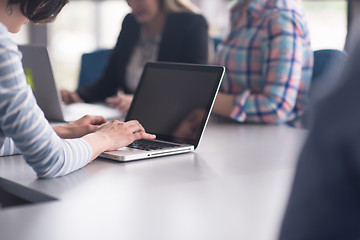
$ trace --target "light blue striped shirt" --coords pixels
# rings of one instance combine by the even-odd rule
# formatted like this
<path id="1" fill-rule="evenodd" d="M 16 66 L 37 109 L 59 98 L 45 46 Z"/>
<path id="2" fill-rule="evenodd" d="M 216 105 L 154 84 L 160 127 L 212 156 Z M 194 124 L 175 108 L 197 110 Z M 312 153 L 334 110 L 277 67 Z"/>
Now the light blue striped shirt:
<path id="1" fill-rule="evenodd" d="M 45 178 L 55 177 L 64 175 L 76 170 L 86 165 L 90 160 L 92 153 L 91 147 L 84 139 L 60 139 L 46 120 L 43 113 L 37 104 L 31 89 L 26 80 L 21 61 L 22 56 L 17 46 L 9 37 L 7 29 L 4 25 L 0 23 L 0 156 L 4 156 L 18 153 L 21 151 L 25 160 L 36 172 L 38 177 Z"/>

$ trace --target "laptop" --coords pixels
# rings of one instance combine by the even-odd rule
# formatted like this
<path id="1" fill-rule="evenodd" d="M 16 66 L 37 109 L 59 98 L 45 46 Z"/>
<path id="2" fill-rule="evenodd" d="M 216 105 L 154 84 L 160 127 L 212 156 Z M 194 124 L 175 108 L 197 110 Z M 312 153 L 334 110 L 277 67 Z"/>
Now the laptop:
<path id="1" fill-rule="evenodd" d="M 221 66 L 214 66 L 173 63 L 149 62 L 145 66 L 138 86 L 134 94 L 133 100 L 124 121 L 137 120 L 142 124 L 146 131 L 156 135 L 156 140 L 138 140 L 128 146 L 112 151 L 104 152 L 99 156 L 119 161 L 128 161 L 169 155 L 183 153 L 195 150 L 199 144 L 205 128 L 216 96 L 224 74 L 225 68 Z"/>
<path id="2" fill-rule="evenodd" d="M 108 106 L 104 103 L 88 104 L 90 103 L 76 103 L 65 105 L 62 101 L 58 90 L 57 89 L 53 74 L 47 49 L 45 47 L 30 45 L 23 45 L 18 47 L 22 54 L 22 62 L 27 81 L 32 88 L 37 103 L 44 113 L 46 118 L 50 121 L 59 122 L 71 122 L 76 120 L 85 115 L 101 115 L 110 120 L 115 119 L 123 119 L 124 115 L 117 110 Z"/>

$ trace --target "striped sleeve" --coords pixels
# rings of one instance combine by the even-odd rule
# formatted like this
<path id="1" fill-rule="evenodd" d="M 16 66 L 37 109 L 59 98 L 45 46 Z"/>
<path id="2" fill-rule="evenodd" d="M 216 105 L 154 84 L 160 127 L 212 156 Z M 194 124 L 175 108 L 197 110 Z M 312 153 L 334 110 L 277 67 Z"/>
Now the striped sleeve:
<path id="1" fill-rule="evenodd" d="M 7 138 L 3 138 L 5 139 L 0 140 L 0 142 L 3 142 L 3 144 L 0 148 L 0 157 L 5 156 L 13 155 L 17 154 L 21 154 L 20 150 L 17 148 L 12 140 L 13 139 Z"/>
<path id="2" fill-rule="evenodd" d="M 0 36 L 0 128 L 2 135 L 11 138 L 14 142 L 16 146 L 22 153 L 26 161 L 36 172 L 38 177 L 47 178 L 65 175 L 82 167 L 88 163 L 91 157 L 92 152 L 88 143 L 81 139 L 72 139 L 68 140 L 60 139 L 53 130 L 45 118 L 43 113 L 38 106 L 31 89 L 26 80 L 22 67 L 21 60 L 21 55 L 18 51 L 16 45 L 6 38 L 3 32 Z M 12 151 L 6 143 L 2 142 L 1 146 L 4 150 L 4 153 Z"/>

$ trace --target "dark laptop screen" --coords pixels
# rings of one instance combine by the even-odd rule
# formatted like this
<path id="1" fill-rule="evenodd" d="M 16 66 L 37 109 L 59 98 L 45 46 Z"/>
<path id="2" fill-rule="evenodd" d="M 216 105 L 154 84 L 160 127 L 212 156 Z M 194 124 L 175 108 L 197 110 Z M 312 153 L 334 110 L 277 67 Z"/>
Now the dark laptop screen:
<path id="1" fill-rule="evenodd" d="M 197 146 L 208 118 L 209 113 L 223 75 L 224 67 L 183 64 L 151 63 L 147 63 L 142 76 L 133 101 L 125 120 L 131 120 L 136 119 L 142 124 L 147 132 L 156 134 L 158 139 L 191 144 Z"/>

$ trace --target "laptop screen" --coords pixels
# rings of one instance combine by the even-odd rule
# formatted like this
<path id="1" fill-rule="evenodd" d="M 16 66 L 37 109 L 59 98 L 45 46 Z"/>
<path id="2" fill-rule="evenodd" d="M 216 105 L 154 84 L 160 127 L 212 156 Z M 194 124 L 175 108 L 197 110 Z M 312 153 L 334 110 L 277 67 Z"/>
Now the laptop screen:
<path id="1" fill-rule="evenodd" d="M 224 70 L 224 68 L 219 66 L 210 66 L 183 64 L 161 63 L 147 63 L 145 67 L 133 101 L 126 117 L 126 121 L 136 119 L 143 125 L 146 131 L 157 135 L 157 139 L 190 144 L 196 147 L 200 139 L 207 121 L 212 105 L 220 84 Z"/>

